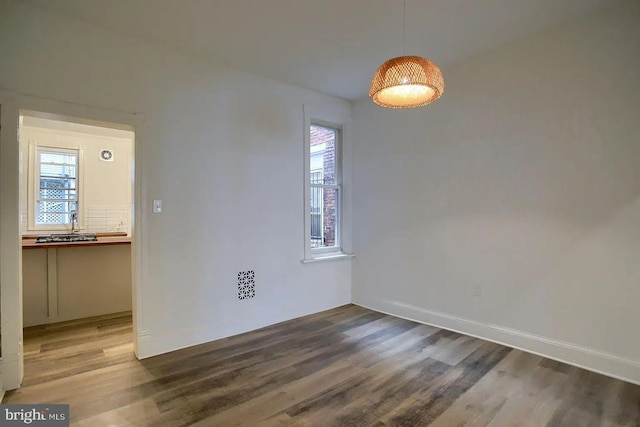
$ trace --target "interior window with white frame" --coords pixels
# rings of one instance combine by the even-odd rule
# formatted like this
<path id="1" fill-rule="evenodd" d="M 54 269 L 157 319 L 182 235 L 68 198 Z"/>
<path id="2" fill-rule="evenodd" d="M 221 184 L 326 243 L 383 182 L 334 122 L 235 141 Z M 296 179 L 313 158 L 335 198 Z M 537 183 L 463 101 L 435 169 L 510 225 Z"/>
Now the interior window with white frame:
<path id="1" fill-rule="evenodd" d="M 78 182 L 79 160 L 79 150 L 47 147 L 36 147 L 34 186 L 32 205 L 33 223 L 37 228 L 50 228 L 58 226 L 65 226 L 71 224 L 78 212 L 79 194 Z"/>
<path id="2" fill-rule="evenodd" d="M 341 126 L 325 123 L 311 122 L 308 129 L 308 169 L 309 173 L 307 180 L 309 198 L 308 223 L 308 244 L 312 253 L 318 253 L 337 252 L 341 251 L 341 197 L 342 193 L 341 148 Z"/>

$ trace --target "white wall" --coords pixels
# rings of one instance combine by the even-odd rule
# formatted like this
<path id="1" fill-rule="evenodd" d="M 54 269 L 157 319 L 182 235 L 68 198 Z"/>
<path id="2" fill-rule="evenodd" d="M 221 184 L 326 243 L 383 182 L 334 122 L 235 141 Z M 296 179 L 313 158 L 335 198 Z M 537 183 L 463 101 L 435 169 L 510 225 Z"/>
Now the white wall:
<path id="1" fill-rule="evenodd" d="M 234 334 L 350 302 L 350 261 L 303 265 L 303 182 L 303 103 L 349 115 L 351 106 L 342 100 L 218 66 L 35 9 L 15 1 L 1 1 L 0 6 L 0 88 L 40 97 L 145 115 L 136 135 L 136 167 L 142 171 L 141 225 L 143 230 L 141 275 L 142 315 L 138 333 L 141 337 L 139 355 L 146 356 Z M 237 273 L 255 268 L 257 280 L 255 300 L 237 300 Z M 163 214 L 151 214 L 151 200 L 163 199 Z"/>
<path id="2" fill-rule="evenodd" d="M 104 129 L 83 125 L 37 118 L 24 117 L 24 123 L 20 128 L 20 141 L 23 161 L 22 170 L 25 175 L 21 181 L 21 205 L 22 209 L 21 222 L 23 234 L 40 234 L 48 229 L 40 227 L 29 229 L 28 214 L 29 208 L 33 203 L 28 190 L 29 182 L 28 177 L 37 173 L 35 165 L 35 150 L 29 150 L 29 145 L 60 148 L 81 149 L 83 154 L 81 160 L 80 194 L 81 206 L 80 215 L 81 231 L 93 233 L 100 232 L 126 232 L 130 235 L 130 227 L 132 192 L 132 165 L 133 133 L 125 131 Z M 102 161 L 99 156 L 101 149 L 111 149 L 114 155 L 111 162 Z M 69 224 L 68 231 L 72 230 Z"/>
<path id="3" fill-rule="evenodd" d="M 640 309 L 640 119 L 640 3 L 627 1 L 603 13 L 508 45 L 444 71 L 446 86 L 443 98 L 427 108 L 408 111 L 384 110 L 363 99 L 354 106 L 354 251 L 353 282 L 354 302 L 496 340 L 640 382 Z"/>

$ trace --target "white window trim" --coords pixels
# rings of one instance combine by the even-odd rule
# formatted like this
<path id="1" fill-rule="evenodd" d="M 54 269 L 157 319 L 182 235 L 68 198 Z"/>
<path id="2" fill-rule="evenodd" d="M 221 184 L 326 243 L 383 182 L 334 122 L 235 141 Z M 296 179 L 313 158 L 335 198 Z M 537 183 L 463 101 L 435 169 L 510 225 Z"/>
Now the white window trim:
<path id="1" fill-rule="evenodd" d="M 71 224 L 36 224 L 35 217 L 35 209 L 39 193 L 39 165 L 37 157 L 39 149 L 52 151 L 67 152 L 72 151 L 77 152 L 77 172 L 76 176 L 77 194 L 77 218 L 78 230 L 84 229 L 84 186 L 83 177 L 84 151 L 83 147 L 74 148 L 64 147 L 58 147 L 46 145 L 40 145 L 30 139 L 29 143 L 28 180 L 28 191 L 27 210 L 28 222 L 27 231 L 34 231 L 42 232 L 55 231 L 71 231 Z"/>
<path id="2" fill-rule="evenodd" d="M 304 196 L 304 256 L 301 262 L 310 263 L 321 261 L 330 261 L 351 258 L 355 255 L 349 252 L 351 247 L 350 216 L 351 209 L 349 183 L 351 158 L 348 143 L 350 118 L 318 109 L 305 104 L 303 108 L 304 126 L 304 166 L 303 170 Z M 340 129 L 340 140 L 337 148 L 336 157 L 337 168 L 336 172 L 338 185 L 322 185 L 326 188 L 338 188 L 338 212 L 336 232 L 336 246 L 327 248 L 311 248 L 311 207 L 309 201 L 311 196 L 310 171 L 310 159 L 311 153 L 310 142 L 310 128 L 312 124 Z"/>

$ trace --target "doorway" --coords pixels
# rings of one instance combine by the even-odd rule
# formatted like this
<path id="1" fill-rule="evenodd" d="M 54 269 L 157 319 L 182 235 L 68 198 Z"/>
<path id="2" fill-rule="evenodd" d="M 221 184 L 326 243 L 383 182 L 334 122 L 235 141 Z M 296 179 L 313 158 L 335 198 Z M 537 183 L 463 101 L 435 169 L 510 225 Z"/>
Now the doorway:
<path id="1" fill-rule="evenodd" d="M 140 269 L 136 265 L 140 257 L 135 241 L 140 232 L 134 221 L 138 214 L 135 208 L 140 190 L 135 167 L 136 136 L 138 119 L 135 114 L 105 110 L 0 91 L 0 175 L 2 179 L 0 186 L 0 251 L 2 255 L 0 305 L 2 381 L 6 390 L 18 388 L 22 381 L 24 369 L 23 326 L 40 328 L 61 322 L 82 322 L 78 319 L 95 316 L 122 320 L 128 314 L 129 329 L 136 326 L 136 286 Z M 54 245 L 32 249 L 27 255 L 23 245 L 36 245 L 34 236 L 59 234 L 114 240 L 108 246 L 98 242 L 71 242 L 53 249 Z M 75 132 L 97 141 L 77 143 L 70 136 Z M 129 199 L 124 202 L 115 183 L 124 184 Z M 137 340 L 134 332 L 127 348 L 135 352 Z M 91 181 L 108 183 L 94 192 L 91 188 Z M 99 177 L 87 175 L 89 166 L 103 176 Z M 83 246 L 102 253 L 80 252 Z M 105 176 L 118 168 L 116 175 Z M 118 262 L 125 268 L 113 268 Z M 102 287 L 90 289 L 91 283 Z"/>
<path id="2" fill-rule="evenodd" d="M 132 175 L 134 131 L 100 123 L 88 124 L 83 120 L 22 110 L 19 125 L 21 161 L 20 192 L 23 294 L 23 327 L 30 327 L 130 311 L 132 307 L 131 240 L 133 179 Z"/>

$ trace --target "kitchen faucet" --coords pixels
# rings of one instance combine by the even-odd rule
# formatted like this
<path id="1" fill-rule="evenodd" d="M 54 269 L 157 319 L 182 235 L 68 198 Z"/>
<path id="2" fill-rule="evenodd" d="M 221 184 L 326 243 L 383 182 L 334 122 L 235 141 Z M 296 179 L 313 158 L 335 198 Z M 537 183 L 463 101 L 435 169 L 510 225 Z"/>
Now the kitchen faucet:
<path id="1" fill-rule="evenodd" d="M 77 232 L 80 230 L 76 230 L 75 225 L 76 227 L 77 221 L 77 212 L 72 212 L 71 217 L 71 232 L 72 234 Z"/>

